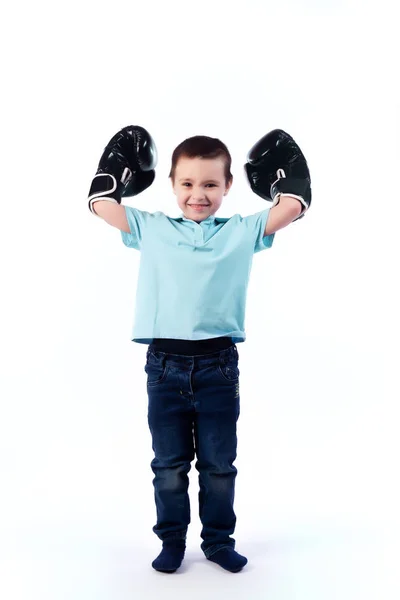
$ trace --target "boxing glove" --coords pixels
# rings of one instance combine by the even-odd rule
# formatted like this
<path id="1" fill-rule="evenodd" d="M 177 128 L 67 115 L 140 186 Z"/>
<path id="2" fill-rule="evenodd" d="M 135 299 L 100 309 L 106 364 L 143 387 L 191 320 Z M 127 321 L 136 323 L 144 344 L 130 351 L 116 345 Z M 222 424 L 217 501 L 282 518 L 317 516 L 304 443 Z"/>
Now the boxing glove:
<path id="1" fill-rule="evenodd" d="M 247 155 L 247 161 L 244 166 L 248 181 L 252 190 L 263 199 L 272 201 L 272 207 L 279 203 L 280 194 L 286 194 L 298 199 L 302 205 L 302 212 L 295 220 L 302 218 L 310 206 L 311 202 L 311 181 L 310 174 L 306 160 L 298 145 L 290 135 L 280 129 L 275 129 L 256 142 Z"/>
<path id="2" fill-rule="evenodd" d="M 127 126 L 114 135 L 105 148 L 99 162 L 97 171 L 90 188 L 88 199 L 89 210 L 94 214 L 93 204 L 101 199 L 121 204 L 121 197 L 134 196 L 142 192 L 153 183 L 155 176 L 155 167 L 157 163 L 157 152 L 155 144 L 151 136 L 142 126 Z"/>

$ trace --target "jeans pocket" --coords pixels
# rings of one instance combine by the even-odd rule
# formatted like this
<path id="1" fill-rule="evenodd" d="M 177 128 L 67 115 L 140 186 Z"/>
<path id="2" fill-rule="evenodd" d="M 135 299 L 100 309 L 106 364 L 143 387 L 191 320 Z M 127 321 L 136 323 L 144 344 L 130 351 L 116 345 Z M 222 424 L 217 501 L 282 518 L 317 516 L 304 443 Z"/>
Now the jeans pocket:
<path id="1" fill-rule="evenodd" d="M 158 360 L 154 354 L 147 354 L 147 361 L 144 369 L 147 374 L 147 385 L 152 386 L 160 384 L 167 377 L 168 367 L 164 361 Z"/>
<path id="2" fill-rule="evenodd" d="M 225 380 L 230 382 L 234 382 L 238 381 L 240 373 L 240 371 L 236 363 L 229 363 L 229 364 L 219 365 L 218 368 L 219 372 Z"/>
<path id="3" fill-rule="evenodd" d="M 161 367 L 163 366 L 146 365 L 145 370 L 147 374 L 147 385 L 152 386 L 157 385 L 164 381 L 167 375 L 168 370 L 168 366 Z"/>

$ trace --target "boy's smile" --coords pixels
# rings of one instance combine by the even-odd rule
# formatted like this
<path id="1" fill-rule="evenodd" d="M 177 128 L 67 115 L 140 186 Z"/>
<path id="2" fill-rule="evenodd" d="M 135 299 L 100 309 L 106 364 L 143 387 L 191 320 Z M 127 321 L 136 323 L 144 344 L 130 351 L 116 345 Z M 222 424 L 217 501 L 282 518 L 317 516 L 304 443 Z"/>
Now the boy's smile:
<path id="1" fill-rule="evenodd" d="M 190 204 L 190 205 L 194 210 L 199 211 L 200 211 L 204 209 L 209 205 L 205 204 L 207 205 L 195 204 Z"/>
<path id="2" fill-rule="evenodd" d="M 226 185 L 224 170 L 224 162 L 222 158 L 210 159 L 181 157 L 176 165 L 175 176 L 175 181 L 172 182 L 173 190 L 177 198 L 178 204 L 186 218 L 200 222 L 216 212 L 220 208 L 223 198 L 228 192 L 232 183 Z"/>

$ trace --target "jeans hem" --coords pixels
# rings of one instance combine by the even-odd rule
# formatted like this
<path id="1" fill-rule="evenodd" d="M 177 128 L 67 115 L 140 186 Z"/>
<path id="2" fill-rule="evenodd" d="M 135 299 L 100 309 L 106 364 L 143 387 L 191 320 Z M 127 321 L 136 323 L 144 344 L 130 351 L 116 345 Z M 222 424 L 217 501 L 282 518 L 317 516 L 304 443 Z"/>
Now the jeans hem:
<path id="1" fill-rule="evenodd" d="M 187 536 L 186 532 L 175 532 L 175 533 L 167 535 L 166 537 L 162 537 L 161 540 L 163 542 L 170 542 L 184 540 L 186 541 Z"/>
<path id="2" fill-rule="evenodd" d="M 220 545 L 215 545 L 210 547 L 203 551 L 206 557 L 207 558 L 208 558 L 223 548 L 234 548 L 234 544 L 218 544 Z"/>

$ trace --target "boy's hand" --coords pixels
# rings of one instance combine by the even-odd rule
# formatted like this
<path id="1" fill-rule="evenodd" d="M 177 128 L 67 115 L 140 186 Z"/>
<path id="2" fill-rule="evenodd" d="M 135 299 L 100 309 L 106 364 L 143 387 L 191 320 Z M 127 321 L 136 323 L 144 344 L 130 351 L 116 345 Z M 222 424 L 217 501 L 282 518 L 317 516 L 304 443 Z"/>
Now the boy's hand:
<path id="1" fill-rule="evenodd" d="M 311 182 L 310 175 L 306 160 L 299 147 L 290 135 L 279 128 L 268 133 L 253 146 L 247 156 L 247 162 L 244 166 L 248 180 L 253 191 L 262 198 L 273 202 L 273 206 L 279 203 L 279 198 L 283 194 L 296 198 L 302 204 L 302 212 L 294 221 L 302 217 L 311 204 Z"/>
<path id="2" fill-rule="evenodd" d="M 155 144 L 149 133 L 143 128 L 139 126 L 128 126 L 118 132 L 110 141 L 105 148 L 99 163 L 96 175 L 92 181 L 88 199 L 89 207 L 92 213 L 96 214 L 92 206 L 96 201 L 105 200 L 119 204 L 121 203 L 121 197 L 127 197 L 139 194 L 153 183 L 155 176 L 155 168 L 157 161 L 157 152 Z"/>

